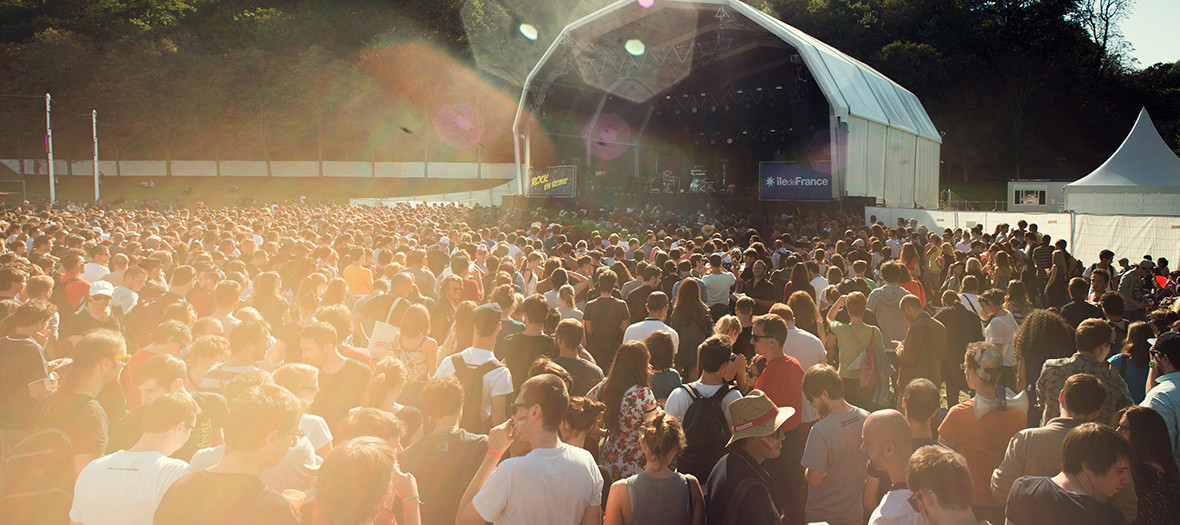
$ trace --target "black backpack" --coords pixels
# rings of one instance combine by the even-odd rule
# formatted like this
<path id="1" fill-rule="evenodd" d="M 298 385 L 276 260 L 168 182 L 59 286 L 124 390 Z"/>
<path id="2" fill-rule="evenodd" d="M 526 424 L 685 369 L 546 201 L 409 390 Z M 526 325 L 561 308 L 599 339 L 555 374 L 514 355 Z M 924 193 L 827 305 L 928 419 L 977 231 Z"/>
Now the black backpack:
<path id="1" fill-rule="evenodd" d="M 677 468 L 679 472 L 696 476 L 698 480 L 706 481 L 715 464 L 726 453 L 726 446 L 731 436 L 731 431 L 724 413 L 722 403 L 724 398 L 733 388 L 725 383 L 711 397 L 704 397 L 691 383 L 682 386 L 694 400 L 684 414 L 683 427 L 686 437 L 687 445 L 680 457 Z"/>
<path id="2" fill-rule="evenodd" d="M 483 379 L 486 374 L 505 365 L 496 361 L 489 361 L 481 365 L 476 366 L 468 365 L 458 353 L 450 357 L 456 375 L 464 391 L 463 411 L 460 423 L 460 427 L 472 433 L 479 434 L 486 434 L 491 427 L 490 422 L 482 417 L 481 410 L 483 391 Z"/>

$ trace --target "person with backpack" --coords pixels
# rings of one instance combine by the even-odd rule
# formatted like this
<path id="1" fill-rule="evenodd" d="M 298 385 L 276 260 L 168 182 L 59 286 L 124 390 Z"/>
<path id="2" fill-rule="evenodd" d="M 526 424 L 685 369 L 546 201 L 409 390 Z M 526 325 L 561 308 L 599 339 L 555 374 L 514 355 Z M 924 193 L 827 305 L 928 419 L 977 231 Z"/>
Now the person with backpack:
<path id="1" fill-rule="evenodd" d="M 696 476 L 700 480 L 706 480 L 717 462 L 726 452 L 725 447 L 731 436 L 731 426 L 730 403 L 742 397 L 739 390 L 726 383 L 724 379 L 732 362 L 733 353 L 728 337 L 715 335 L 703 342 L 698 349 L 698 366 L 702 373 L 699 380 L 679 387 L 671 392 L 664 410 L 682 422 L 687 443 L 676 467 L 679 472 Z"/>
<path id="2" fill-rule="evenodd" d="M 500 327 L 501 309 L 497 303 L 488 303 L 473 309 L 472 314 L 474 333 L 471 346 L 441 361 L 434 378 L 453 376 L 458 378 L 466 393 L 460 427 L 474 433 L 486 433 L 489 428 L 507 419 L 506 398 L 514 392 L 511 373 L 492 353 Z"/>

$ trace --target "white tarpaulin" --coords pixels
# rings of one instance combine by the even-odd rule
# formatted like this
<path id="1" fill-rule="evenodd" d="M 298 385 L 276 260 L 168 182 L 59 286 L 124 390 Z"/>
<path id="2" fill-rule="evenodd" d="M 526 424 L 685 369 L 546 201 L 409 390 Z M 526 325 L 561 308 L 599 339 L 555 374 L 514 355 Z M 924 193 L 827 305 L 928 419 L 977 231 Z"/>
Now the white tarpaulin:
<path id="1" fill-rule="evenodd" d="M 918 225 L 939 233 L 946 229 L 967 229 L 982 223 L 985 232 L 993 232 L 998 224 L 1004 223 L 1014 226 L 1020 219 L 1037 225 L 1040 232 L 1056 239 L 1067 239 L 1069 251 L 1084 262 L 1091 263 L 1096 261 L 1101 250 L 1110 249 L 1116 253 L 1116 258 L 1126 257 L 1135 262 L 1146 254 L 1180 261 L 1180 217 L 1140 216 L 1062 213 L 984 212 L 975 212 L 865 207 L 866 224 L 872 216 L 889 227 L 896 227 L 898 217 L 907 220 L 916 219 Z"/>
<path id="2" fill-rule="evenodd" d="M 1065 186 L 1066 208 L 1079 213 L 1133 215 L 1180 215 L 1180 158 L 1173 153 L 1161 137 L 1144 108 L 1122 144 L 1107 161 L 1087 176 Z"/>
<path id="3" fill-rule="evenodd" d="M 391 205 L 402 202 L 413 203 L 452 203 L 470 205 L 478 204 L 482 206 L 499 206 L 504 196 L 520 194 L 516 180 L 511 180 L 489 189 L 476 191 L 439 194 L 383 198 L 356 198 L 350 199 L 350 205 L 366 205 L 370 206 Z"/>

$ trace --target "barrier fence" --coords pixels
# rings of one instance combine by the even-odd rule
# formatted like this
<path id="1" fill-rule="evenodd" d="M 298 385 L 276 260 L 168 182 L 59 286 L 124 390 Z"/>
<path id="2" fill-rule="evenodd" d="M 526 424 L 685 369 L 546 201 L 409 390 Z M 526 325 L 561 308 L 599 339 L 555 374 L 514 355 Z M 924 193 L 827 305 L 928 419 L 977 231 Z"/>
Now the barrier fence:
<path id="1" fill-rule="evenodd" d="M 235 177 L 321 177 L 370 178 L 426 178 L 511 180 L 516 178 L 515 166 L 511 163 L 393 162 L 327 161 L 238 161 L 234 160 L 166 161 L 101 161 L 97 164 L 102 177 L 147 177 L 172 176 L 199 177 L 212 176 Z M 19 175 L 48 176 L 48 162 L 44 159 L 0 159 L 0 163 Z M 93 176 L 93 161 L 54 160 L 54 173 L 56 177 L 71 176 Z"/>
<path id="2" fill-rule="evenodd" d="M 350 205 L 365 205 L 372 206 L 391 205 L 402 202 L 415 203 L 448 203 L 489 206 L 498 206 L 502 204 L 502 200 L 505 195 L 516 195 L 520 194 L 518 181 L 512 180 L 489 189 L 484 190 L 427 195 L 419 195 L 399 197 L 377 198 L 350 198 Z"/>
<path id="3" fill-rule="evenodd" d="M 1133 263 L 1147 254 L 1175 261 L 1180 260 L 1180 217 L 1155 216 L 1100 215 L 1079 213 L 987 212 L 870 207 L 865 207 L 865 223 L 872 223 L 874 218 L 891 227 L 897 225 L 897 219 L 916 220 L 917 224 L 933 231 L 941 232 L 945 229 L 969 229 L 981 223 L 985 232 L 993 232 L 998 224 L 1010 224 L 1014 230 L 1017 221 L 1024 220 L 1031 224 L 1037 224 L 1039 233 L 1050 235 L 1053 239 L 1067 239 L 1070 253 L 1088 265 L 1098 260 L 1098 252 L 1108 248 L 1116 254 L 1116 259 L 1126 257 Z"/>

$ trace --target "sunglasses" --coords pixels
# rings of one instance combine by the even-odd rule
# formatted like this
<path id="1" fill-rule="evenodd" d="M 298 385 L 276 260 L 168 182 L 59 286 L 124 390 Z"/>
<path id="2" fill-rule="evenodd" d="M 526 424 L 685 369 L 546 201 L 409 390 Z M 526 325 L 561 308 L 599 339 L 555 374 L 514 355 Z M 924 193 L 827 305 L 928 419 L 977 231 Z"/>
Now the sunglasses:
<path id="1" fill-rule="evenodd" d="M 920 494 L 921 490 L 913 492 L 907 499 L 908 503 L 915 512 L 921 514 L 920 506 L 922 501 Z"/>
<path id="2" fill-rule="evenodd" d="M 750 339 L 751 343 L 754 343 L 762 339 L 770 338 L 771 337 L 767 335 L 763 335 L 753 334 L 752 332 Z"/>

